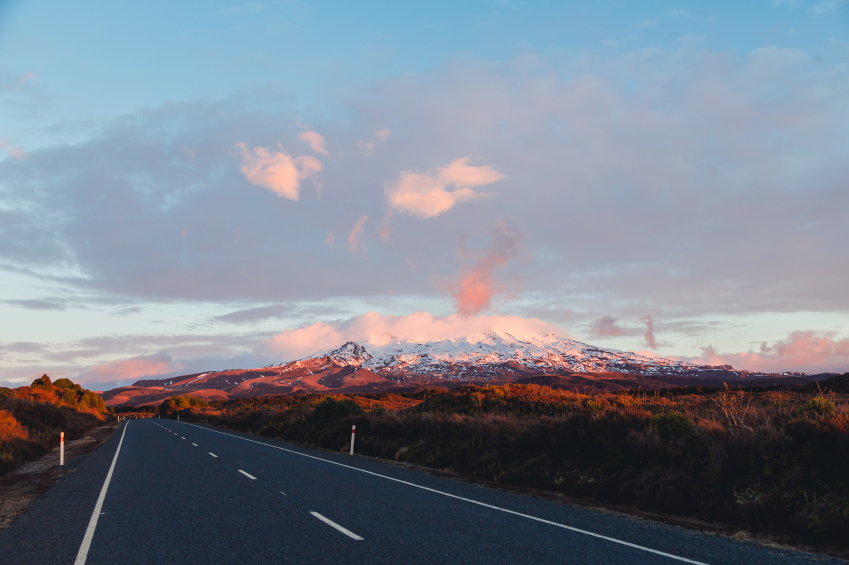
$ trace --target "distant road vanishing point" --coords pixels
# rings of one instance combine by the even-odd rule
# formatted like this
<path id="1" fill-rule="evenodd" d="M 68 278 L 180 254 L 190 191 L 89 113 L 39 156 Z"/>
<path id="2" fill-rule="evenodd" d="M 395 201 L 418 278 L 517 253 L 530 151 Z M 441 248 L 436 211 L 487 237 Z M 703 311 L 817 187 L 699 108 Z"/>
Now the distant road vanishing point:
<path id="1" fill-rule="evenodd" d="M 633 564 L 638 563 L 774 564 L 811 562 L 809 555 L 569 505 L 532 498 L 447 479 L 364 458 L 337 453 L 320 452 L 222 430 L 168 420 L 128 420 L 97 452 L 74 463 L 75 468 L 36 501 L 31 509 L 0 534 L 0 559 L 4 564 L 205 563 L 484 563 L 488 564 L 549 563 Z M 817 557 L 819 563 L 842 563 L 837 559 Z"/>

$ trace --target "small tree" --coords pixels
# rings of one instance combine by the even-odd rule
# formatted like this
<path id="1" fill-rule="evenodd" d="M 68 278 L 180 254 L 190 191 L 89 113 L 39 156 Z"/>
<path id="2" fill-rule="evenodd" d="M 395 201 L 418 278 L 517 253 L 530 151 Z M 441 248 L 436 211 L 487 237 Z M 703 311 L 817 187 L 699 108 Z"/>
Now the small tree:
<path id="1" fill-rule="evenodd" d="M 39 388 L 47 390 L 52 390 L 52 384 L 51 380 L 48 375 L 44 374 L 43 376 L 33 381 L 31 386 L 34 388 Z"/>
<path id="2" fill-rule="evenodd" d="M 60 378 L 53 382 L 53 386 L 58 386 L 64 390 L 77 388 L 78 390 L 80 387 L 67 378 Z"/>

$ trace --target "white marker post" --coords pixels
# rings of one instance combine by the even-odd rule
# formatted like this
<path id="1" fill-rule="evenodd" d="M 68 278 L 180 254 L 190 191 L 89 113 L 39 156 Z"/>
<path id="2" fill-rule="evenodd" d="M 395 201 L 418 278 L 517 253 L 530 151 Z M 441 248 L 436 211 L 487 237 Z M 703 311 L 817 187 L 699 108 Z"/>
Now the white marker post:
<path id="1" fill-rule="evenodd" d="M 60 466 L 64 466 L 64 432 L 60 432 Z"/>
<path id="2" fill-rule="evenodd" d="M 350 450 L 350 455 L 354 455 L 354 447 L 355 435 L 356 427 L 354 424 L 352 427 L 352 432 Z"/>

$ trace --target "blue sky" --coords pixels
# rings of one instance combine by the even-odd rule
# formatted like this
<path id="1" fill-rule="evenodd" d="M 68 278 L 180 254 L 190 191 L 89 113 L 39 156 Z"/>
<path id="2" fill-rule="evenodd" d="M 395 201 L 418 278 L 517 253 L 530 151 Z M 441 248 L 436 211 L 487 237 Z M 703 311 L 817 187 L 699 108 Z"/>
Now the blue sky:
<path id="1" fill-rule="evenodd" d="M 252 2 L 120 3 L 0 2 L 0 237 L 0 380 L 15 385 L 45 371 L 107 387 L 143 376 L 264 363 L 299 351 L 269 347 L 276 333 L 319 322 L 340 323 L 370 311 L 401 317 L 422 309 L 438 316 L 535 317 L 589 343 L 764 370 L 848 370 L 849 361 L 846 239 L 849 76 L 849 5 L 842 1 L 715 3 L 677 2 L 560 3 L 552 2 Z"/>

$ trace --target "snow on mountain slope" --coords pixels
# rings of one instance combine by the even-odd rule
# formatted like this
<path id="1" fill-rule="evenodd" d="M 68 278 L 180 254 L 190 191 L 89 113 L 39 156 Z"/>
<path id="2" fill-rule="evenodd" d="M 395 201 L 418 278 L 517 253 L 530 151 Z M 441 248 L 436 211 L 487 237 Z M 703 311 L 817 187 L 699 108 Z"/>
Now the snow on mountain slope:
<path id="1" fill-rule="evenodd" d="M 747 372 L 736 371 L 730 366 L 702 366 L 669 359 L 597 347 L 551 334 L 514 334 L 494 329 L 490 331 L 465 337 L 424 342 L 398 340 L 383 344 L 360 344 L 349 342 L 341 346 L 316 353 L 308 358 L 327 358 L 338 364 L 361 366 L 384 376 L 406 379 L 413 375 L 449 378 L 454 375 L 473 373 L 477 375 L 511 372 L 520 374 L 566 372 L 594 373 L 609 372 L 672 376 L 715 376 L 721 374 L 729 378 L 739 378 Z"/>

